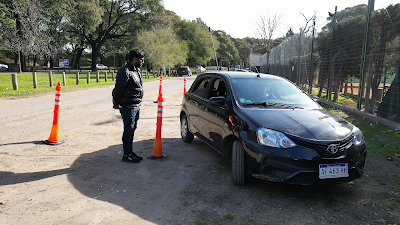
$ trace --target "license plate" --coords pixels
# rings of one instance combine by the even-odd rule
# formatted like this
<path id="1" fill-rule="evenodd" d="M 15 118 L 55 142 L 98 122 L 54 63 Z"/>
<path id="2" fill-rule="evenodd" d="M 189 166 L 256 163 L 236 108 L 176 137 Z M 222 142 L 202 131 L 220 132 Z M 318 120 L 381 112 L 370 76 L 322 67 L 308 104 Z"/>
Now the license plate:
<path id="1" fill-rule="evenodd" d="M 319 178 L 322 179 L 334 178 L 347 177 L 349 176 L 348 171 L 348 164 L 346 163 L 341 163 L 339 164 L 320 164 L 319 167 Z"/>

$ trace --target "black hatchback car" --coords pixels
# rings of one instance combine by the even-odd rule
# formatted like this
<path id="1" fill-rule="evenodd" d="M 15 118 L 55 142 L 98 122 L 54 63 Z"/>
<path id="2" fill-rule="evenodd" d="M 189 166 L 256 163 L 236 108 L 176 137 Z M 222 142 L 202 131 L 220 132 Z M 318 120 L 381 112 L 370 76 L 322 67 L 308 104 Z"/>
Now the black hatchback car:
<path id="1" fill-rule="evenodd" d="M 340 183 L 351 181 L 362 176 L 366 158 L 367 150 L 362 133 L 359 129 L 342 118 L 331 113 L 323 108 L 298 87 L 286 79 L 272 75 L 243 72 L 218 72 L 198 75 L 188 92 L 184 94 L 183 106 L 180 113 L 181 129 L 181 134 L 183 141 L 189 143 L 196 136 L 218 151 L 232 163 L 232 180 L 234 184 L 244 184 L 248 176 L 271 181 L 310 185 Z"/>
<path id="2" fill-rule="evenodd" d="M 192 74 L 191 70 L 190 70 L 189 66 L 182 66 L 177 70 L 177 74 L 180 76 L 186 75 L 191 76 Z"/>

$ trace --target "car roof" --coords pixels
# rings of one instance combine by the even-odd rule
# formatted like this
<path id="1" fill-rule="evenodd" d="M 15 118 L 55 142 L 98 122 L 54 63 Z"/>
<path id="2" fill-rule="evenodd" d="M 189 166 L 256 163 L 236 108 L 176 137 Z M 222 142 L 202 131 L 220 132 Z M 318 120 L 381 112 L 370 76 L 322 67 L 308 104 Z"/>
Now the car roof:
<path id="1" fill-rule="evenodd" d="M 285 79 L 283 78 L 275 75 L 259 73 L 251 72 L 233 71 L 211 71 L 197 76 L 205 76 L 209 75 L 218 74 L 227 77 L 228 79 L 231 78 L 254 78 L 258 77 L 270 79 Z"/>

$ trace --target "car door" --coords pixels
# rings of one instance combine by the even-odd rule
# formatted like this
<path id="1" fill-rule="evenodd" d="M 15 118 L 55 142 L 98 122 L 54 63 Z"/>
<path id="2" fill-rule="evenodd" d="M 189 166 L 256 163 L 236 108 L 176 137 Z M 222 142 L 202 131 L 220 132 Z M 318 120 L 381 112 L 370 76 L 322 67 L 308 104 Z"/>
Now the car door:
<path id="1" fill-rule="evenodd" d="M 226 83 L 222 76 L 215 76 L 212 81 L 208 90 L 207 96 L 205 100 L 201 102 L 201 105 L 199 105 L 200 112 L 199 113 L 200 117 L 199 117 L 201 133 L 207 138 L 207 142 L 219 151 L 222 152 L 223 150 L 223 140 L 226 135 L 226 133 L 228 126 L 226 122 L 228 117 L 227 114 L 229 108 L 228 101 L 229 97 L 226 86 Z M 209 100 L 213 97 L 225 97 L 225 101 L 220 104 L 216 105 L 210 103 Z"/>
<path id="2" fill-rule="evenodd" d="M 199 117 L 200 106 L 203 105 L 207 92 L 208 85 L 211 77 L 209 74 L 208 76 L 204 76 L 198 77 L 194 83 L 193 82 L 193 86 L 185 96 L 186 98 L 186 111 L 188 119 L 189 127 L 190 131 L 197 136 L 202 135 L 201 133 Z"/>

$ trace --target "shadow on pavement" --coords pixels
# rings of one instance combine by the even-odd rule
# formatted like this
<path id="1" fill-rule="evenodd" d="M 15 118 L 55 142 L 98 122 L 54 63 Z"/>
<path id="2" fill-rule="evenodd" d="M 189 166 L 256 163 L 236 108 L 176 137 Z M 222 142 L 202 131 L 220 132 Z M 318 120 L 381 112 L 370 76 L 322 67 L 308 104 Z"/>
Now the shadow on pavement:
<path id="1" fill-rule="evenodd" d="M 196 163 L 209 163 L 208 156 L 200 151 L 194 149 L 198 147 L 182 144 L 181 138 L 169 139 L 162 139 L 163 153 L 167 155 L 167 159 L 148 159 L 147 156 L 151 154 L 154 146 L 154 140 L 135 141 L 134 146 L 139 150 L 133 150 L 144 158 L 140 163 L 133 163 L 121 162 L 122 154 L 122 145 L 109 146 L 108 148 L 91 153 L 83 154 L 71 165 L 71 169 L 68 173 L 68 179 L 78 191 L 87 196 L 104 202 L 108 202 L 120 206 L 145 220 L 160 224 L 175 224 L 174 215 L 179 214 L 180 210 L 175 207 L 181 201 L 178 197 L 180 193 L 192 179 L 194 173 L 202 167 Z"/>
<path id="2" fill-rule="evenodd" d="M 185 223 L 195 223 L 197 218 L 201 221 L 210 223 L 214 221 L 204 218 L 219 218 L 220 224 L 230 224 L 228 219 L 219 213 L 229 213 L 235 215 L 241 215 L 243 210 L 247 210 L 244 218 L 237 218 L 237 222 L 259 224 L 251 219 L 259 216 L 261 209 L 263 217 L 278 218 L 285 216 L 284 212 L 296 212 L 300 214 L 311 210 L 325 216 L 329 216 L 328 210 L 334 210 L 357 198 L 357 189 L 350 188 L 346 185 L 323 186 L 304 186 L 275 183 L 254 179 L 250 179 L 248 184 L 244 186 L 236 186 L 232 184 L 230 163 L 208 146 L 196 138 L 191 144 L 183 143 L 180 137 L 162 140 L 163 153 L 169 156 L 165 159 L 148 159 L 147 156 L 153 152 L 154 140 L 135 141 L 136 152 L 144 158 L 141 163 L 129 163 L 121 162 L 122 154 L 122 145 L 114 145 L 98 151 L 80 155 L 69 168 L 50 171 L 19 174 L 8 172 L 0 171 L 0 185 L 7 185 L 33 181 L 59 175 L 66 174 L 72 185 L 80 192 L 90 198 L 120 206 L 143 219 L 158 224 L 177 224 L 182 223 L 176 218 L 189 218 L 188 213 L 196 220 L 190 221 L 186 220 Z M 203 211 L 195 211 L 201 207 Z"/>

